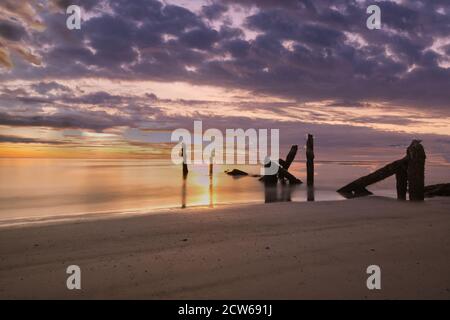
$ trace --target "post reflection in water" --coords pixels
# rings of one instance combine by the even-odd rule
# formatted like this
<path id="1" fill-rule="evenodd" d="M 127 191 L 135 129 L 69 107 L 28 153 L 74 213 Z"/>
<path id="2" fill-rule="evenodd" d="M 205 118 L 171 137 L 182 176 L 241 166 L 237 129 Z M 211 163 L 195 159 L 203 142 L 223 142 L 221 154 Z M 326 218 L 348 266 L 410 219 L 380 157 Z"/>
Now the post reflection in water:
<path id="1" fill-rule="evenodd" d="M 313 186 L 308 186 L 307 189 L 307 201 L 315 201 L 315 190 Z"/>
<path id="2" fill-rule="evenodd" d="M 206 166 L 191 170 L 189 174 L 182 176 L 181 203 L 181 208 L 185 208 L 193 206 L 205 206 L 211 208 L 215 207 L 219 203 L 226 203 L 236 199 L 236 197 L 230 198 L 228 193 L 230 189 L 235 190 L 240 186 L 236 187 L 233 181 L 239 178 L 231 179 L 228 175 L 211 172 L 210 166 Z M 297 201 L 299 196 L 298 191 L 299 185 L 284 182 L 268 180 L 262 183 L 252 177 L 240 177 L 243 181 L 241 189 L 242 199 L 244 203 L 245 197 L 247 191 L 245 183 L 254 181 L 257 183 L 252 188 L 261 190 L 260 199 L 266 203 L 277 202 L 286 202 Z M 304 200 L 311 201 L 315 201 L 315 191 L 314 187 L 307 187 L 303 194 Z"/>
<path id="3" fill-rule="evenodd" d="M 269 183 L 265 183 L 264 185 L 265 199 L 265 203 L 276 202 L 288 202 L 292 201 L 291 198 L 292 194 L 296 187 L 297 186 L 283 183 L 278 186 L 279 185 Z"/>
<path id="4" fill-rule="evenodd" d="M 211 174 L 209 178 L 209 207 L 214 207 L 213 194 L 214 196 L 213 185 L 213 175 Z"/>
<path id="5" fill-rule="evenodd" d="M 186 197 L 187 193 L 186 188 L 186 181 L 187 175 L 185 174 L 183 174 L 182 186 L 181 197 L 182 195 L 181 204 L 181 208 L 186 208 Z"/>
<path id="6" fill-rule="evenodd" d="M 181 194 L 181 208 L 185 208 L 189 205 L 190 206 L 194 206 L 198 205 L 203 206 L 214 207 L 216 201 L 214 193 L 214 175 L 210 175 L 208 176 L 200 174 L 193 173 L 188 176 L 183 174 Z M 189 184 L 190 195 L 188 200 L 188 186 Z"/>

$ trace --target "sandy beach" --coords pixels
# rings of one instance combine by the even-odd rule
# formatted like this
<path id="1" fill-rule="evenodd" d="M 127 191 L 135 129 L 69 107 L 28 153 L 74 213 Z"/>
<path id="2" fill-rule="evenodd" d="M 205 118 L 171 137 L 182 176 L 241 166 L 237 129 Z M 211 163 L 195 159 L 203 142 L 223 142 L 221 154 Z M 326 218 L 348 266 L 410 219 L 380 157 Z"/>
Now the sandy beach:
<path id="1" fill-rule="evenodd" d="M 438 198 L 421 203 L 401 202 L 383 197 L 369 197 L 351 200 L 308 203 L 280 203 L 171 210 L 160 214 L 90 218 L 78 221 L 50 222 L 0 228 L 0 299 L 42 299 L 51 298 L 74 299 L 84 298 L 193 299 L 400 299 L 430 298 L 450 299 L 450 199 Z M 373 264 L 380 265 L 382 273 L 382 289 L 369 291 L 366 286 L 366 268 Z M 66 267 L 73 264 L 80 266 L 82 289 L 69 291 L 66 287 Z"/>

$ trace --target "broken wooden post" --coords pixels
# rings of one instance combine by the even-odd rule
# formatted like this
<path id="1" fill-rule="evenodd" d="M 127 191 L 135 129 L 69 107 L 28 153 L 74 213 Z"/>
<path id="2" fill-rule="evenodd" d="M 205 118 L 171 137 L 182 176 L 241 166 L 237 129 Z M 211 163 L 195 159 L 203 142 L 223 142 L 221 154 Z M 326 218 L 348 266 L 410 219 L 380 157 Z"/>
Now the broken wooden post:
<path id="1" fill-rule="evenodd" d="M 285 178 L 289 181 L 290 184 L 301 184 L 302 182 L 301 180 L 297 178 L 288 171 L 280 166 L 279 165 L 278 173 L 280 177 Z"/>
<path id="2" fill-rule="evenodd" d="M 313 186 L 314 184 L 314 150 L 313 135 L 309 134 L 308 135 L 306 146 L 307 169 L 307 186 Z"/>
<path id="3" fill-rule="evenodd" d="M 278 166 L 278 173 L 273 175 L 266 175 L 262 176 L 259 180 L 264 182 L 268 182 L 270 184 L 276 184 L 277 182 L 277 177 L 281 179 L 286 179 L 291 184 L 299 184 L 304 183 L 299 179 L 297 178 L 288 171 L 281 166 L 276 163 L 273 163 Z M 271 166 L 271 162 L 270 162 L 264 166 L 267 168 Z"/>
<path id="4" fill-rule="evenodd" d="M 280 167 L 286 170 L 287 171 L 294 160 L 298 149 L 298 147 L 297 145 L 293 145 L 290 150 L 287 156 L 286 155 L 286 160 L 281 159 L 280 157 L 279 162 Z M 279 169 L 278 176 L 279 180 L 283 183 L 284 183 L 286 177 L 285 176 L 285 172 L 280 170 Z"/>
<path id="5" fill-rule="evenodd" d="M 264 166 L 266 168 L 265 170 L 265 175 L 259 179 L 263 181 L 265 185 L 276 185 L 278 177 L 277 179 L 278 174 L 277 173 L 273 174 L 266 174 L 266 172 L 270 170 L 269 168 L 272 166 L 272 161 L 268 161 Z M 281 168 L 280 166 L 279 169 Z"/>
<path id="6" fill-rule="evenodd" d="M 409 192 L 409 199 L 412 201 L 424 201 L 424 172 L 426 155 L 420 140 L 413 140 L 409 147 L 407 149 L 407 155 L 402 159 L 395 161 L 372 173 L 356 180 L 337 190 L 340 193 L 347 197 L 353 197 L 366 195 L 371 193 L 364 187 L 382 180 L 394 174 L 396 175 L 396 186 L 398 199 L 406 199 L 407 188 Z"/>
<path id="7" fill-rule="evenodd" d="M 287 156 L 285 162 L 283 159 L 279 159 L 279 163 L 284 169 L 288 170 L 290 166 L 294 160 L 297 152 L 298 151 L 298 147 L 297 145 L 293 145 L 290 150 Z"/>
<path id="8" fill-rule="evenodd" d="M 286 158 L 286 160 L 280 159 L 278 163 L 269 160 L 265 161 L 264 167 L 269 168 L 272 164 L 278 167 L 277 174 L 273 175 L 268 175 L 266 174 L 259 179 L 261 181 L 266 182 L 270 184 L 277 184 L 277 178 L 283 182 L 286 179 L 291 184 L 300 184 L 303 182 L 297 178 L 288 171 L 288 169 L 294 160 L 298 149 L 298 145 L 293 145 L 290 150 Z"/>
<path id="9" fill-rule="evenodd" d="M 409 147 L 407 148 L 408 166 L 407 173 L 408 181 L 409 199 L 412 201 L 424 201 L 424 171 L 426 155 L 424 149 L 419 140 L 413 140 Z"/>
<path id="10" fill-rule="evenodd" d="M 424 189 L 424 196 L 426 197 L 445 196 L 450 196 L 450 183 L 441 183 L 443 184 L 438 184 L 426 186 Z"/>
<path id="11" fill-rule="evenodd" d="M 407 188 L 407 163 L 405 162 L 398 167 L 398 169 L 396 173 L 395 172 L 396 180 L 397 199 L 402 200 L 406 200 Z"/>
<path id="12" fill-rule="evenodd" d="M 382 180 L 392 175 L 396 174 L 402 166 L 405 166 L 408 161 L 408 156 L 401 159 L 388 164 L 374 172 L 360 178 L 346 185 L 338 190 L 336 191 L 349 198 L 368 195 L 373 194 L 365 188 L 369 185 L 373 184 Z"/>
<path id="13" fill-rule="evenodd" d="M 186 146 L 184 142 L 182 145 L 182 149 L 181 154 L 183 158 L 182 169 L 183 167 L 183 176 L 187 176 L 188 173 L 187 160 Z"/>

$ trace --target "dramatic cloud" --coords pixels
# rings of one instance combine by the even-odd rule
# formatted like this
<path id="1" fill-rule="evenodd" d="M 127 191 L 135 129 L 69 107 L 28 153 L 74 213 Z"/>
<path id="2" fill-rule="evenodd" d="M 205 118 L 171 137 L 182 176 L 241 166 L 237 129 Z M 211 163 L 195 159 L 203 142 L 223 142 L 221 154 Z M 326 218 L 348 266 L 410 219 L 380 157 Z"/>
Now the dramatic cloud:
<path id="1" fill-rule="evenodd" d="M 348 126 L 390 134 L 412 134 L 449 135 L 450 107 L 450 1 L 444 0 L 376 1 L 382 12 L 382 30 L 370 30 L 366 27 L 367 7 L 373 1 L 289 0 L 285 1 L 269 0 L 188 1 L 126 0 L 31 1 L 27 3 L 7 0 L 0 5 L 0 125 L 8 127 L 41 127 L 81 129 L 99 132 L 110 130 L 161 126 L 188 125 L 195 118 L 209 119 L 216 124 L 241 119 L 244 127 L 250 125 L 252 119 L 281 121 L 294 127 L 314 125 L 314 130 L 345 133 Z M 82 30 L 67 30 L 65 9 L 70 3 L 83 6 Z M 120 92 L 110 83 L 121 83 L 130 92 Z"/>
<path id="2" fill-rule="evenodd" d="M 242 88 L 261 93 L 291 98 L 301 101 L 313 101 L 318 99 L 395 101 L 416 106 L 446 107 L 450 98 L 448 90 L 441 90 L 450 85 L 450 78 L 448 50 L 450 29 L 449 15 L 450 4 L 443 1 L 410 1 L 404 4 L 389 1 L 379 2 L 383 15 L 382 30 L 368 30 L 365 25 L 367 1 L 334 2 L 325 0 L 315 1 L 225 1 L 202 6 L 198 13 L 186 8 L 153 0 L 145 1 L 114 1 L 99 1 L 96 6 L 90 2 L 78 1 L 89 15 L 83 23 L 82 30 L 71 32 L 64 31 L 65 15 L 58 11 L 44 15 L 43 24 L 49 26 L 48 34 L 30 40 L 34 47 L 47 48 L 39 52 L 47 66 L 43 68 L 24 67 L 8 76 L 49 77 L 75 77 L 98 76 L 111 78 L 148 79 L 163 81 L 182 81 L 197 84 L 211 84 L 224 87 Z M 5 21 L 0 27 L 3 38 L 19 42 L 24 36 L 24 29 Z M 255 6 L 238 25 L 231 25 L 234 11 L 228 8 Z M 244 36 L 252 31 L 256 35 L 252 40 Z"/>

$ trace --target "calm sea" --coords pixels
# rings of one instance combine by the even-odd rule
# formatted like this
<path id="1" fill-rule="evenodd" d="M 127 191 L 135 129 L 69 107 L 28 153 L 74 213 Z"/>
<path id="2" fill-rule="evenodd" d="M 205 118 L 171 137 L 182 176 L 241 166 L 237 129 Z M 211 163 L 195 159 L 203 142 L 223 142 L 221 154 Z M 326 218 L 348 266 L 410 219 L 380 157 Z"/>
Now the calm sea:
<path id="1" fill-rule="evenodd" d="M 292 188 L 280 186 L 275 190 L 265 190 L 263 184 L 253 177 L 234 178 L 225 174 L 223 170 L 231 168 L 226 166 L 215 166 L 213 176 L 209 178 L 207 166 L 191 166 L 187 179 L 183 180 L 180 166 L 173 166 L 169 161 L 153 160 L 102 160 L 56 159 L 0 159 L 0 220 L 70 215 L 75 214 L 142 211 L 168 208 L 200 206 L 215 206 L 219 204 L 231 204 L 255 202 L 284 201 L 305 201 L 309 200 L 322 201 L 343 199 L 335 190 L 347 183 L 382 166 L 382 162 L 366 162 L 362 161 L 342 162 L 315 162 L 315 192 L 309 192 L 304 184 Z M 426 173 L 426 184 L 430 184 L 450 181 L 450 168 L 448 164 L 427 164 Z M 395 179 L 392 177 L 368 188 L 377 195 L 395 197 Z M 305 182 L 306 180 L 304 163 L 299 162 L 292 165 L 290 171 Z M 253 174 L 259 174 L 259 166 L 239 166 L 239 168 Z"/>

